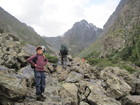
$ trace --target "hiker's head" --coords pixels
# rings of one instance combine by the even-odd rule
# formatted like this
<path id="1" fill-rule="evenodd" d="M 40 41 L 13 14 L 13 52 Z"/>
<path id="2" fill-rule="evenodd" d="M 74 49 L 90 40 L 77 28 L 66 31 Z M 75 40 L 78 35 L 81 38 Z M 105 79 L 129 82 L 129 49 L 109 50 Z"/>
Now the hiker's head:
<path id="1" fill-rule="evenodd" d="M 37 47 L 36 50 L 37 54 L 43 54 L 43 52 L 42 47 Z"/>

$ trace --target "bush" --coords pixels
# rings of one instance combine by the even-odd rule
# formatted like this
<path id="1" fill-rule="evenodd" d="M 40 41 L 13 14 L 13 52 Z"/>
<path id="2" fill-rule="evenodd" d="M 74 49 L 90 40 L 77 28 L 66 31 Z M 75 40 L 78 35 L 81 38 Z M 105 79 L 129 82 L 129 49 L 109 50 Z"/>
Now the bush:
<path id="1" fill-rule="evenodd" d="M 49 54 L 45 54 L 46 57 L 50 63 L 57 63 L 58 62 L 58 58 L 54 56 L 52 56 Z"/>

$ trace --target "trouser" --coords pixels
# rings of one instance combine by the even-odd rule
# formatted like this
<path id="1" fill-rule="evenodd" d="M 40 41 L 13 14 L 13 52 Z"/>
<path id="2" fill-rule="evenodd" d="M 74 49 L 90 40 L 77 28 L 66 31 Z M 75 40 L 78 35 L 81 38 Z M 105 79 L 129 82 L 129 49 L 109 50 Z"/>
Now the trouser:
<path id="1" fill-rule="evenodd" d="M 67 61 L 67 55 L 61 55 L 61 62 L 63 66 L 65 66 Z"/>
<path id="2" fill-rule="evenodd" d="M 36 88 L 36 95 L 40 95 L 44 92 L 46 84 L 46 79 L 45 81 L 46 77 L 46 73 L 43 71 L 36 71 L 34 70 L 35 86 Z"/>

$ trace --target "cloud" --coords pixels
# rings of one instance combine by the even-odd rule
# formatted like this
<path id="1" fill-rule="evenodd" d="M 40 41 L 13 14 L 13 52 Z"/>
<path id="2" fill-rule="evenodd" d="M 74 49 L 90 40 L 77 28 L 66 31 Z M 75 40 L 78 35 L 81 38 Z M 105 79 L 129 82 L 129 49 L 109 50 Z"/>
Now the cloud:
<path id="1" fill-rule="evenodd" d="M 85 19 L 89 22 L 92 23 L 98 27 L 101 27 L 101 29 L 109 17 L 115 9 L 118 4 L 120 0 L 99 0 L 100 2 L 97 3 L 98 0 L 5 0 L 0 0 L 0 6 L 4 8 L 7 11 L 16 17 L 21 21 L 26 23 L 31 26 L 41 35 L 50 36 L 54 36 L 61 35 L 70 28 L 71 28 L 74 23 L 83 19 Z M 95 3 L 94 1 L 95 1 L 97 2 Z"/>

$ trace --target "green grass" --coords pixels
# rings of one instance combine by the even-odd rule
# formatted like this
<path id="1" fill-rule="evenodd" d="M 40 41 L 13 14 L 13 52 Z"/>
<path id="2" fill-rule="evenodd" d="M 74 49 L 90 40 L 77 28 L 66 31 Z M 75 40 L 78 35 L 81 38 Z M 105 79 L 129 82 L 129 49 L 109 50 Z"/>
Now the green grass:
<path id="1" fill-rule="evenodd" d="M 125 66 L 119 67 L 126 70 L 130 73 L 133 73 L 137 71 L 137 70 L 127 65 L 123 65 Z"/>
<path id="2" fill-rule="evenodd" d="M 86 57 L 91 54 L 95 52 L 98 52 L 101 46 L 101 40 L 103 39 L 100 38 L 98 39 L 88 47 L 81 52 L 73 56 L 84 58 L 85 57 Z"/>
<path id="3" fill-rule="evenodd" d="M 104 58 L 100 59 L 96 59 L 88 58 L 87 60 L 89 64 L 93 65 L 91 66 L 96 66 L 97 68 L 104 69 L 106 67 L 110 67 L 108 66 L 113 67 L 121 67 L 119 68 L 124 69 L 130 73 L 133 73 L 137 71 L 134 67 L 130 66 L 131 64 L 131 62 L 123 61 L 122 61 L 119 59 Z"/>
<path id="4" fill-rule="evenodd" d="M 50 63 L 55 63 L 55 65 L 58 61 L 58 58 L 54 56 L 52 56 L 49 54 L 45 54 L 46 57 Z"/>

